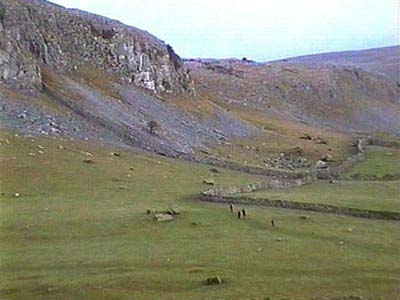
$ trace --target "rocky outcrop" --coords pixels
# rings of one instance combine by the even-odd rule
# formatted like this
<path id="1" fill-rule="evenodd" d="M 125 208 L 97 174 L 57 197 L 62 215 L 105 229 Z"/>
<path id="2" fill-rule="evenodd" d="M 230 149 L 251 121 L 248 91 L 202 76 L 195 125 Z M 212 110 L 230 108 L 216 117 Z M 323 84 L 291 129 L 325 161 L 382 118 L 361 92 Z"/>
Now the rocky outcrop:
<path id="1" fill-rule="evenodd" d="M 187 71 L 182 66 L 181 60 L 171 47 L 148 33 L 139 29 L 127 26 L 117 21 L 77 10 L 67 9 L 42 0 L 29 1 L 25 0 L 1 0 L 0 5 L 0 80 L 10 86 L 18 88 L 39 89 L 42 85 L 42 66 L 48 66 L 62 72 L 73 72 L 86 65 L 102 70 L 115 77 L 118 82 L 135 85 L 158 94 L 175 92 L 193 94 L 193 84 Z"/>

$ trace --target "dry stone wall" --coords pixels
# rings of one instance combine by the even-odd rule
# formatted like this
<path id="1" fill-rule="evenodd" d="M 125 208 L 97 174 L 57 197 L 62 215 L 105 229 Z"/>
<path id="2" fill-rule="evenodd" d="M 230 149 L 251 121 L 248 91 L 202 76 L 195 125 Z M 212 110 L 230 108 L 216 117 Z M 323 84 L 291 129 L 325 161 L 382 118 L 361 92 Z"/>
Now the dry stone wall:
<path id="1" fill-rule="evenodd" d="M 203 194 L 200 199 L 203 201 L 219 203 L 230 203 L 248 205 L 256 205 L 272 207 L 291 209 L 327 213 L 351 216 L 356 217 L 373 219 L 392 220 L 400 221 L 400 213 L 391 211 L 378 211 L 362 209 L 347 207 L 343 207 L 325 204 L 301 202 L 263 198 L 255 198 L 240 196 L 232 197 L 234 196 L 227 196 Z"/>
<path id="2" fill-rule="evenodd" d="M 389 211 L 379 211 L 346 207 L 337 206 L 326 204 L 280 200 L 276 200 L 265 198 L 254 198 L 240 195 L 273 188 L 285 188 L 296 187 L 311 183 L 317 179 L 330 179 L 349 169 L 355 164 L 365 159 L 364 151 L 364 147 L 357 147 L 357 153 L 340 164 L 333 167 L 321 170 L 316 169 L 306 174 L 302 174 L 295 178 L 291 178 L 287 176 L 280 176 L 267 178 L 262 182 L 255 183 L 241 186 L 234 186 L 222 188 L 216 188 L 205 191 L 201 194 L 200 199 L 202 201 L 221 203 L 230 203 L 252 205 L 258 205 L 291 209 L 329 213 L 358 217 L 374 219 L 393 220 L 400 220 L 400 213 Z"/>

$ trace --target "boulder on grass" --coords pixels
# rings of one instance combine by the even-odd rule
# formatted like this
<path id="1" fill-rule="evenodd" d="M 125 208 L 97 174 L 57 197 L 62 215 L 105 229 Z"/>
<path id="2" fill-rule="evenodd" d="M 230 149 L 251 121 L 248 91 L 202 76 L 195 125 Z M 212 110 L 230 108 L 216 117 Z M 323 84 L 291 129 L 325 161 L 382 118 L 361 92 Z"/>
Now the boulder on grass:
<path id="1" fill-rule="evenodd" d="M 156 220 L 158 222 L 163 222 L 170 221 L 174 220 L 173 216 L 169 214 L 159 213 L 158 213 L 154 215 L 154 220 Z"/>
<path id="2" fill-rule="evenodd" d="M 82 161 L 85 163 L 92 164 L 93 162 L 94 161 L 90 158 L 87 158 Z"/>

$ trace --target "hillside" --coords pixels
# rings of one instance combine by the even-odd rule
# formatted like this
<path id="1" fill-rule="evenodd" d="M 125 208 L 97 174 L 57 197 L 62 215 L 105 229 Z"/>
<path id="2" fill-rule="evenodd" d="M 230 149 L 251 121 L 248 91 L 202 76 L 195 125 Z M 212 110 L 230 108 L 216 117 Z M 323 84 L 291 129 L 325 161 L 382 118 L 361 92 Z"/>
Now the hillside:
<path id="1" fill-rule="evenodd" d="M 393 46 L 389 47 L 377 48 L 372 49 L 326 53 L 289 58 L 285 59 L 285 61 L 293 63 L 312 64 L 330 64 L 344 66 L 352 66 L 361 68 L 367 71 L 379 74 L 384 75 L 396 82 L 400 82 L 400 71 L 399 60 L 400 62 L 399 46 Z"/>
<path id="2" fill-rule="evenodd" d="M 196 83 L 198 94 L 242 115 L 247 114 L 251 118 L 259 117 L 265 123 L 281 120 L 303 124 L 316 128 L 329 128 L 336 131 L 350 132 L 361 131 L 382 131 L 394 133 L 398 130 L 400 124 L 398 118 L 398 99 L 400 88 L 390 81 L 358 68 L 328 65 L 311 65 L 286 62 L 261 64 L 249 61 L 229 60 L 191 60 L 186 62 Z"/>
<path id="3" fill-rule="evenodd" d="M 3 126 L 28 133 L 59 134 L 82 139 L 95 139 L 133 146 L 171 156 L 185 155 L 189 159 L 194 148 L 199 149 L 204 142 L 218 142 L 221 136 L 240 136 L 251 134 L 255 129 L 231 117 L 217 107 L 213 116 L 205 120 L 170 105 L 165 100 L 172 99 L 182 99 L 189 104 L 194 93 L 193 83 L 181 60 L 171 47 L 148 33 L 106 18 L 80 11 L 67 9 L 46 1 L 31 1 L 8 0 L 0 2 L 1 16 L 0 47 L 1 62 L 0 66 L 2 114 Z M 155 119 L 160 125 L 157 134 L 150 134 L 147 124 Z"/>
<path id="4" fill-rule="evenodd" d="M 26 133 L 68 137 L 72 139 L 95 140 L 110 144 L 137 148 L 168 156 L 223 165 L 231 164 L 273 168 L 308 168 L 328 152 L 336 161 L 345 158 L 350 150 L 352 134 L 359 132 L 365 135 L 380 132 L 395 134 L 400 126 L 397 102 L 400 92 L 400 87 L 383 77 L 352 67 L 298 64 L 285 62 L 266 64 L 234 60 L 182 60 L 169 45 L 144 31 L 97 15 L 64 8 L 46 1 L 3 0 L 0 4 L 0 94 L 2 127 Z M 271 165 L 268 161 L 283 153 L 294 152 L 308 163 Z M 155 121 L 158 127 L 153 131 L 147 125 Z M 312 136 L 311 142 L 300 138 L 305 134 Z"/>

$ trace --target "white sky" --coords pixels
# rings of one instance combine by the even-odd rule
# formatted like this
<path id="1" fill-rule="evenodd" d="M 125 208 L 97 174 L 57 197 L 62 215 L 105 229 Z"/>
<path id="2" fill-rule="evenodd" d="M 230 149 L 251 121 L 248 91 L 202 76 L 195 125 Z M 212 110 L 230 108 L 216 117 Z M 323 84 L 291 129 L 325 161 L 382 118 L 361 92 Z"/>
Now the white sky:
<path id="1" fill-rule="evenodd" d="M 77 8 L 106 16 L 148 31 L 171 45 L 180 56 L 188 58 L 201 57 L 225 58 L 230 57 L 245 57 L 259 61 L 263 61 L 301 55 L 332 51 L 361 49 L 394 45 L 399 44 L 399 0 L 111 0 L 53 0 L 53 2 L 69 7 Z"/>

